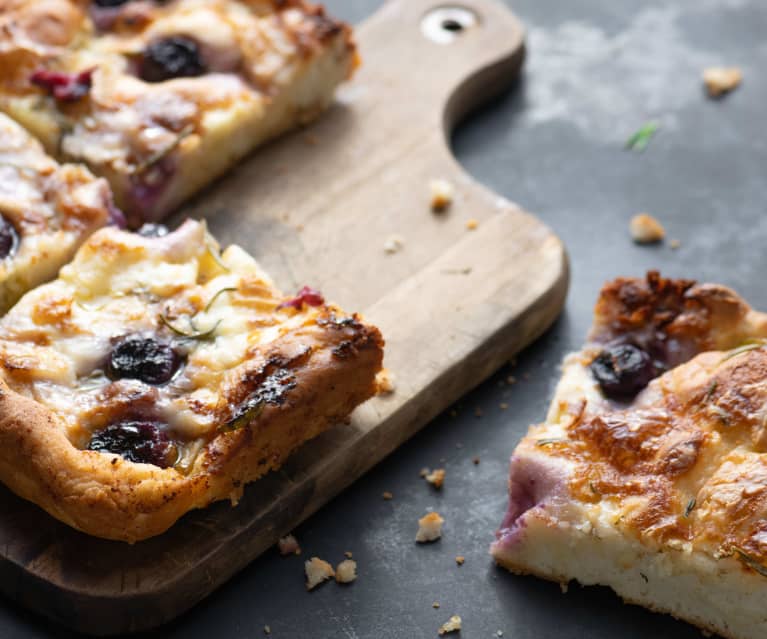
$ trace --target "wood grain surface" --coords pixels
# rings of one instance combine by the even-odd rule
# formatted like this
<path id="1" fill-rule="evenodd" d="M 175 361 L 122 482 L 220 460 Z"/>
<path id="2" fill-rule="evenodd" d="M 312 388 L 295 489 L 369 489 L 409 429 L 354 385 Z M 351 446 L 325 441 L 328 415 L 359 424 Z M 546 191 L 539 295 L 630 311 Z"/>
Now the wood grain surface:
<path id="1" fill-rule="evenodd" d="M 105 635 L 154 627 L 168 621 L 195 604 L 383 458 L 469 389 L 474 387 L 545 330 L 561 311 L 568 283 L 567 259 L 560 241 L 534 217 L 476 183 L 458 166 L 448 147 L 448 134 L 457 120 L 484 101 L 513 84 L 524 57 L 522 26 L 508 10 L 490 0 L 463 0 L 460 5 L 475 12 L 476 24 L 454 33 L 450 43 L 436 43 L 422 34 L 421 21 L 439 3 L 434 0 L 391 0 L 356 31 L 364 64 L 353 81 L 340 91 L 336 105 L 316 124 L 267 146 L 171 220 L 173 225 L 188 215 L 205 218 L 222 243 L 236 242 L 257 256 L 286 292 L 309 283 L 349 310 L 360 310 L 381 329 L 387 341 L 386 365 L 395 378 L 396 392 L 372 400 L 357 410 L 349 424 L 339 426 L 301 448 L 281 470 L 249 486 L 237 509 L 224 502 L 186 516 L 166 534 L 131 546 L 87 537 L 48 517 L 36 507 L 0 489 L 0 590 L 20 603 L 67 626 L 88 633 Z M 428 181 L 444 177 L 456 186 L 455 202 L 446 212 L 430 211 Z M 401 251 L 387 255 L 383 245 L 392 234 L 402 238 Z M 466 228 L 470 218 L 479 222 L 475 230 Z"/>

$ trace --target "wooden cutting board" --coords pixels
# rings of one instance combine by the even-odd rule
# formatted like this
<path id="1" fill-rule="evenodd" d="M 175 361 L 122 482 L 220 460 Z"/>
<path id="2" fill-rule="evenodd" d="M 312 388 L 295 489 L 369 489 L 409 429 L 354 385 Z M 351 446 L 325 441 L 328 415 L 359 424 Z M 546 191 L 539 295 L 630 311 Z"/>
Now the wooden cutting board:
<path id="1" fill-rule="evenodd" d="M 340 92 L 338 102 L 318 123 L 270 145 L 197 200 L 185 213 L 206 218 L 222 243 L 237 242 L 256 255 L 286 292 L 309 283 L 349 310 L 359 310 L 380 327 L 386 339 L 386 365 L 393 373 L 397 391 L 359 407 L 350 424 L 337 427 L 297 452 L 281 470 L 249 486 L 238 508 L 222 503 L 188 515 L 164 535 L 132 546 L 87 537 L 48 517 L 36 507 L 0 489 L 0 589 L 11 598 L 67 626 L 90 633 L 107 634 L 144 629 L 165 623 L 199 601 L 411 436 L 457 398 L 474 387 L 545 330 L 562 309 L 568 281 L 567 261 L 561 242 L 535 218 L 474 182 L 451 157 L 447 138 L 454 123 L 475 106 L 514 83 L 524 56 L 522 25 L 507 9 L 490 0 L 461 0 L 464 13 L 433 12 L 439 0 L 392 0 L 357 30 L 363 65 L 355 79 Z M 427 182 L 436 177 L 449 179 L 456 187 L 455 203 L 444 214 L 430 212 Z M 402 239 L 401 251 L 386 254 L 384 243 L 395 235 Z M 466 229 L 469 219 L 479 221 L 476 230 Z"/>

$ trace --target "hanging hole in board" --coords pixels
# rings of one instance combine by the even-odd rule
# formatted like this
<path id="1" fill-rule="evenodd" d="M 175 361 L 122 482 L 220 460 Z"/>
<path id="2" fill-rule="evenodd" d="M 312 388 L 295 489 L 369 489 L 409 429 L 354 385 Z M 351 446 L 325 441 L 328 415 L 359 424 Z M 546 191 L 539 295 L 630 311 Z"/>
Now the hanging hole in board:
<path id="1" fill-rule="evenodd" d="M 424 16 L 421 22 L 421 30 L 423 35 L 434 42 L 441 44 L 448 44 L 460 37 L 467 31 L 478 24 L 478 15 L 473 11 L 463 7 L 450 5 L 438 7 L 431 10 Z"/>

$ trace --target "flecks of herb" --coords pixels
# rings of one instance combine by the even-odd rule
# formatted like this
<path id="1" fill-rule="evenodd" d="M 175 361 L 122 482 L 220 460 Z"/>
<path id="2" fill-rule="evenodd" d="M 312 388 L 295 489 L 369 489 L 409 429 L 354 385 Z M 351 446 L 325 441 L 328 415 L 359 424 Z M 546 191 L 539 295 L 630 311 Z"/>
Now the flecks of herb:
<path id="1" fill-rule="evenodd" d="M 543 438 L 545 439 L 540 439 L 536 441 L 536 445 L 540 447 L 548 446 L 553 444 L 562 442 L 563 440 L 560 438 Z"/>
<path id="2" fill-rule="evenodd" d="M 710 404 L 708 410 L 713 413 L 721 421 L 723 425 L 728 426 L 730 425 L 731 414 L 727 411 L 716 404 Z"/>
<path id="3" fill-rule="evenodd" d="M 630 150 L 641 152 L 646 148 L 654 134 L 655 134 L 660 127 L 659 123 L 655 121 L 649 121 L 637 130 L 627 141 L 625 147 Z"/>
<path id="4" fill-rule="evenodd" d="M 229 272 L 230 268 L 224 263 L 221 257 L 220 252 L 214 239 L 211 235 L 206 232 L 206 249 L 218 266 L 222 268 L 224 271 Z"/>
<path id="5" fill-rule="evenodd" d="M 263 410 L 266 402 L 262 399 L 258 399 L 248 406 L 228 422 L 219 427 L 219 432 L 232 432 L 243 428 L 258 417 Z"/>
<path id="6" fill-rule="evenodd" d="M 226 287 L 219 290 L 214 294 L 205 307 L 202 311 L 207 313 L 216 301 L 219 296 L 227 292 L 235 292 L 239 289 L 236 287 Z"/>
<path id="7" fill-rule="evenodd" d="M 161 314 L 159 317 L 160 322 L 168 328 L 174 333 L 182 338 L 198 340 L 202 341 L 210 339 L 214 336 L 216 331 L 222 320 L 218 320 L 211 328 L 205 331 L 200 331 L 193 333 L 182 330 L 172 324 L 170 320 L 166 316 Z"/>
<path id="8" fill-rule="evenodd" d="M 159 162 L 177 148 L 184 139 L 193 133 L 194 129 L 194 125 L 190 124 L 183 128 L 169 144 L 153 153 L 145 160 L 136 166 L 133 172 L 139 174 L 144 172 Z"/>
<path id="9" fill-rule="evenodd" d="M 644 573 L 640 572 L 640 574 L 641 578 L 646 582 L 644 583 L 649 583 L 649 579 L 648 578 Z"/>
<path id="10" fill-rule="evenodd" d="M 596 487 L 594 483 L 590 481 L 589 484 L 588 483 L 590 489 L 595 495 L 600 496 L 601 494 Z"/>
<path id="11" fill-rule="evenodd" d="M 689 517 L 693 509 L 695 508 L 696 504 L 696 498 L 694 497 L 689 500 L 684 512 L 684 517 L 687 518 Z"/>
<path id="12" fill-rule="evenodd" d="M 734 545 L 730 547 L 737 554 L 739 559 L 750 568 L 761 575 L 767 578 L 767 567 L 748 554 L 747 552 L 740 548 Z"/>
<path id="13" fill-rule="evenodd" d="M 765 347 L 765 341 L 761 340 L 757 341 L 749 342 L 738 347 L 732 350 L 728 353 L 720 360 L 720 364 L 734 357 L 746 352 L 760 348 Z"/>
<path id="14" fill-rule="evenodd" d="M 706 393 L 704 397 L 704 402 L 708 402 L 711 398 L 716 390 L 718 386 L 718 380 L 713 380 L 709 386 Z"/>

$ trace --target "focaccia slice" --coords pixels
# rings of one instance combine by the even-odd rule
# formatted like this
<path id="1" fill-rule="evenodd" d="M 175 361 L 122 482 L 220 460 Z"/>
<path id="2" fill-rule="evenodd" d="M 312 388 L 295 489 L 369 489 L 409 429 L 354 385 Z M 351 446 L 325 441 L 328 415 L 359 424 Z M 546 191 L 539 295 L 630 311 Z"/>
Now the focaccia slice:
<path id="1" fill-rule="evenodd" d="M 595 308 L 595 323 L 584 349 L 565 358 L 562 376 L 545 423 L 532 427 L 511 458 L 510 505 L 491 551 L 498 563 L 514 572 L 534 574 L 554 581 L 609 585 L 626 601 L 664 612 L 731 639 L 755 639 L 767 636 L 767 421 L 767 316 L 750 309 L 736 294 L 723 286 L 665 279 L 652 272 L 644 279 L 619 279 L 606 285 Z"/>
<path id="2" fill-rule="evenodd" d="M 134 234 L 109 227 L 94 233 L 56 280 L 28 292 L 0 323 L 0 479 L 17 494 L 38 504 L 59 520 L 92 535 L 131 542 L 162 533 L 184 513 L 224 498 L 236 503 L 245 485 L 280 465 L 298 445 L 348 417 L 354 408 L 376 392 L 375 378 L 381 367 L 383 342 L 378 329 L 324 301 L 318 292 L 305 288 L 294 298 L 285 298 L 251 257 L 234 245 L 221 253 L 201 222 L 187 221 L 173 233 Z"/>
<path id="3" fill-rule="evenodd" d="M 327 16 L 322 8 L 300 0 L 127 0 L 120 1 L 48 0 L 41 2 L 0 0 L 0 107 L 40 138 L 49 152 L 60 158 L 84 162 L 97 174 L 108 178 L 119 206 L 126 212 L 131 229 L 158 219 L 228 169 L 259 144 L 317 116 L 330 103 L 336 86 L 350 75 L 357 62 L 350 27 Z"/>
<path id="4" fill-rule="evenodd" d="M 79 245 L 94 231 L 120 215 L 114 208 L 109 188 L 105 180 L 95 178 L 85 167 L 66 164 L 61 166 L 44 153 L 42 146 L 17 124 L 0 113 L 0 316 L 29 289 L 55 277 L 60 267 L 71 259 Z"/>

